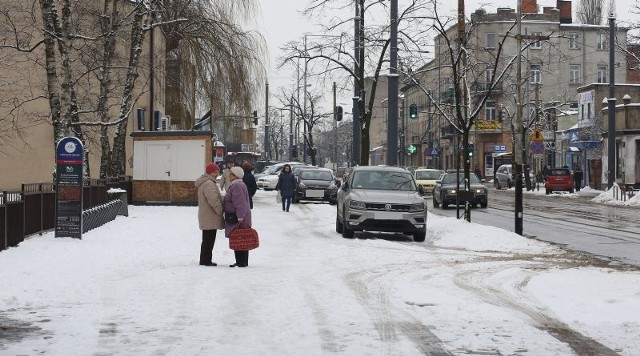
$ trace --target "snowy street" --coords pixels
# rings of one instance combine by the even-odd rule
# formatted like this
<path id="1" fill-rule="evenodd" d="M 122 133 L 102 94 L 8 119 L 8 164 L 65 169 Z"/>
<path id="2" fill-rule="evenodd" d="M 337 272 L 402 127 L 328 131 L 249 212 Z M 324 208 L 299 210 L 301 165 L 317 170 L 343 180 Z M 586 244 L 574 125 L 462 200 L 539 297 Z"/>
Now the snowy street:
<path id="1" fill-rule="evenodd" d="M 195 207 L 129 206 L 129 217 L 121 217 L 84 235 L 83 240 L 55 239 L 52 232 L 30 238 L 0 255 L 0 351 L 1 355 L 111 355 L 431 355 L 640 355 L 640 271 L 627 267 L 615 266 L 496 228 L 429 214 L 426 243 L 417 243 L 402 235 L 357 234 L 355 239 L 345 239 L 335 232 L 335 205 L 303 203 L 293 205 L 289 214 L 282 211 L 275 199 L 276 192 L 257 191 L 252 221 L 260 234 L 261 246 L 249 254 L 249 268 L 228 268 L 235 261 L 223 231 L 218 231 L 213 258 L 218 267 L 198 266 L 200 234 Z"/>

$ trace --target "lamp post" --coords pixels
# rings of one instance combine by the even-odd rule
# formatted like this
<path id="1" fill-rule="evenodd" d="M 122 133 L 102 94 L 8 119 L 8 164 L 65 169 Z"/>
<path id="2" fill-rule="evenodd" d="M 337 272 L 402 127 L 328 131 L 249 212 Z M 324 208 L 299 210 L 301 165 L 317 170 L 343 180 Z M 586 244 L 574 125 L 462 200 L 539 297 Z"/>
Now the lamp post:
<path id="1" fill-rule="evenodd" d="M 616 154 L 615 137 L 616 133 L 615 116 L 616 103 L 615 92 L 615 50 L 614 46 L 615 42 L 615 18 L 612 12 L 609 18 L 609 67 L 610 71 L 608 108 L 608 133 L 607 137 L 608 157 L 608 177 L 607 186 L 610 190 L 615 181 L 616 173 Z"/>

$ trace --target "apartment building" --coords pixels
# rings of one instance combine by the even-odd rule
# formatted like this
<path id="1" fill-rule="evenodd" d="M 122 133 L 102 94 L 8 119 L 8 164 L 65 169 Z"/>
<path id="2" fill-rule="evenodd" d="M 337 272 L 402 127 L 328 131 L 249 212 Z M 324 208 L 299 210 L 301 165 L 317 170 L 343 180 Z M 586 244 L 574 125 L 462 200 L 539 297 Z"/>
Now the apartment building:
<path id="1" fill-rule="evenodd" d="M 535 0 L 523 2 L 522 32 L 526 48 L 522 54 L 522 83 L 524 122 L 529 130 L 539 129 L 545 133 L 545 137 L 553 137 L 554 125 L 547 125 L 544 119 L 549 108 L 560 111 L 578 110 L 577 88 L 592 83 L 607 83 L 609 79 L 609 25 L 586 25 L 573 23 L 570 1 L 559 0 L 556 7 L 544 7 L 541 12 Z M 469 88 L 472 95 L 469 111 L 479 110 L 470 138 L 475 148 L 472 165 L 480 167 L 487 177 L 493 176 L 492 156 L 513 150 L 513 127 L 516 111 L 515 98 L 516 68 L 514 59 L 518 51 L 515 35 L 516 11 L 510 8 L 499 8 L 494 14 L 480 9 L 473 13 L 467 27 L 471 35 L 467 47 L 469 54 L 468 72 Z M 440 34 L 434 41 L 434 59 L 415 72 L 416 80 L 405 80 L 403 91 L 405 103 L 418 105 L 421 115 L 407 126 L 407 144 L 416 144 L 421 148 L 409 165 L 423 165 L 444 169 L 455 168 L 458 143 L 453 125 L 436 107 L 440 108 L 450 116 L 454 114 L 453 99 L 453 78 L 447 55 L 448 47 L 444 37 Z M 494 85 L 491 93 L 482 107 L 473 106 L 488 92 L 494 72 L 492 66 L 499 44 L 506 37 L 497 69 L 498 75 L 506 68 L 504 77 Z M 546 153 L 529 157 L 533 167 L 554 162 L 557 148 L 548 143 Z M 618 27 L 615 34 L 617 46 L 627 48 L 627 29 Z M 614 68 L 616 83 L 625 83 L 627 71 L 625 64 Z M 457 33 L 455 26 L 446 30 L 446 35 L 454 44 Z M 626 62 L 626 55 L 615 48 L 616 62 Z M 431 99 L 425 94 L 431 92 Z M 380 145 L 372 142 L 372 147 Z"/>
<path id="2" fill-rule="evenodd" d="M 4 47 L 0 53 L 3 59 L 0 68 L 0 95 L 3 99 L 0 108 L 2 142 L 0 146 L 0 189 L 12 190 L 19 189 L 22 183 L 51 182 L 55 164 L 53 127 L 51 122 L 47 91 L 44 48 L 40 46 L 31 52 L 19 52 Z M 145 35 L 133 97 L 135 101 L 128 115 L 126 147 L 126 175 L 132 175 L 133 140 L 129 134 L 135 130 L 157 130 L 169 125 L 163 118 L 165 95 L 165 41 L 160 29 L 156 28 Z M 101 53 L 87 52 L 71 59 L 74 79 L 79 85 L 77 91 L 81 121 L 95 121 L 94 106 L 99 93 L 95 78 L 96 72 L 87 70 L 86 59 Z M 31 44 L 36 43 L 42 38 L 42 17 L 39 6 L 20 7 L 15 1 L 0 0 L 0 6 L 10 11 L 15 28 L 20 30 L 24 40 L 31 38 Z M 99 128 L 85 132 L 86 145 L 85 150 L 89 155 L 89 173 L 92 178 L 99 176 L 100 156 Z M 96 34 L 100 31 L 98 18 L 93 15 L 101 9 L 76 13 L 77 30 L 86 34 Z M 114 68 L 127 68 L 130 30 L 124 30 L 121 37 L 116 40 L 117 51 L 112 64 Z M 124 69 L 115 74 L 113 86 L 115 92 L 123 85 Z M 7 26 L 1 26 L 0 35 L 10 43 L 13 35 Z M 112 118 L 118 117 L 119 105 L 112 105 L 110 112 Z M 119 6 L 132 7 L 131 2 L 113 2 Z M 101 8 L 100 1 L 94 5 Z"/>

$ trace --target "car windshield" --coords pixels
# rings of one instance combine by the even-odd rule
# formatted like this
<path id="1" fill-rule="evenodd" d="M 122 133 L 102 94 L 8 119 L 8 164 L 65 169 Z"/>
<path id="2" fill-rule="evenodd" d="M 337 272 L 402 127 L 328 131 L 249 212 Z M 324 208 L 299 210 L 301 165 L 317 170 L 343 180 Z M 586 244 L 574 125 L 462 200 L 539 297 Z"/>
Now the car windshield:
<path id="1" fill-rule="evenodd" d="M 571 174 L 569 170 L 565 169 L 552 169 L 549 173 L 549 175 L 556 176 L 564 176 L 569 175 Z"/>
<path id="2" fill-rule="evenodd" d="M 300 173 L 300 179 L 307 180 L 314 180 L 329 181 L 333 180 L 333 177 L 331 173 L 326 171 L 305 170 Z"/>
<path id="3" fill-rule="evenodd" d="M 419 180 L 435 180 L 439 179 L 442 173 L 443 172 L 437 171 L 415 171 L 416 179 Z"/>
<path id="4" fill-rule="evenodd" d="M 356 189 L 392 190 L 409 191 L 413 191 L 417 190 L 413 178 L 409 172 L 401 172 L 369 171 L 359 171 L 353 173 L 352 187 Z"/>
<path id="5" fill-rule="evenodd" d="M 445 175 L 442 179 L 442 184 L 455 184 L 457 175 L 456 173 L 450 173 Z M 478 178 L 475 174 L 470 174 L 470 183 L 473 184 L 480 184 L 480 182 Z M 464 185 L 464 174 L 460 172 L 459 178 L 459 182 Z"/>

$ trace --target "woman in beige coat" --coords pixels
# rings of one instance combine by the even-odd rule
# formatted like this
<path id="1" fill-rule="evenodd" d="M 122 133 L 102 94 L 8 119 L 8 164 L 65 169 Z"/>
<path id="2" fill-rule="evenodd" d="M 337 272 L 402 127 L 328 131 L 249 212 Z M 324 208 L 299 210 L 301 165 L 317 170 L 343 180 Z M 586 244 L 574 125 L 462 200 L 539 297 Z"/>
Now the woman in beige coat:
<path id="1" fill-rule="evenodd" d="M 215 181 L 219 173 L 219 166 L 214 163 L 210 163 L 206 166 L 205 173 L 194 182 L 197 189 L 198 199 L 198 215 L 199 227 L 202 231 L 202 239 L 199 264 L 202 266 L 216 266 L 217 264 L 212 261 L 212 252 L 215 242 L 217 229 L 224 229 L 222 197 L 219 189 Z"/>

